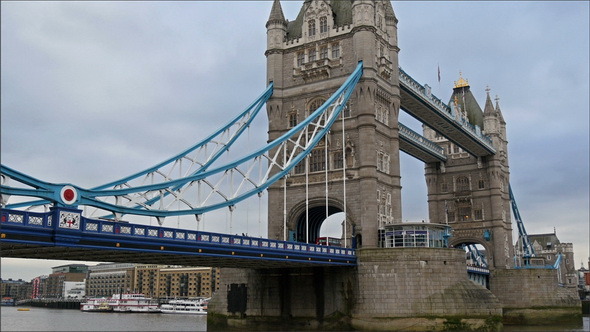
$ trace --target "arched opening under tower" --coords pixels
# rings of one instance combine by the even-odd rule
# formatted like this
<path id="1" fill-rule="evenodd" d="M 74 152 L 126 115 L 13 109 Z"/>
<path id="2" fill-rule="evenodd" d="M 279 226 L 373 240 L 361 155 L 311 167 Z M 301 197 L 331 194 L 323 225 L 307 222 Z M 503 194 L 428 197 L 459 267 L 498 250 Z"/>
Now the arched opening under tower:
<path id="1" fill-rule="evenodd" d="M 345 216 L 339 207 L 332 206 L 328 206 L 327 213 L 326 212 L 326 205 L 322 206 L 317 206 L 309 208 L 307 216 L 305 212 L 301 213 L 296 222 L 295 240 L 298 242 L 316 243 L 319 237 L 324 236 L 321 232 L 322 226 L 326 220 L 330 219 L 330 223 L 334 222 L 331 217 L 338 213 L 342 213 L 341 224 Z M 335 233 L 331 233 L 325 236 L 331 236 Z M 340 239 L 341 233 L 336 236 Z"/>
<path id="2" fill-rule="evenodd" d="M 491 261 L 489 257 L 489 253 L 484 245 L 472 240 L 460 240 L 452 245 L 456 248 L 461 248 L 464 250 L 467 269 L 468 278 L 475 283 L 490 289 L 489 269 Z"/>

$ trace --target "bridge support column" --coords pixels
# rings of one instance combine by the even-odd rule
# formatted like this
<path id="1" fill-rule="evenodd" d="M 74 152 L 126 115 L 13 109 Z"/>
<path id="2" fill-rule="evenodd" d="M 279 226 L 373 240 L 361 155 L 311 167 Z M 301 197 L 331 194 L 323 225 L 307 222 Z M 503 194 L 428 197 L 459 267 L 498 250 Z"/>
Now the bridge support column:
<path id="1" fill-rule="evenodd" d="M 225 330 L 233 328 L 241 329 L 272 330 L 339 330 L 348 329 L 355 273 L 353 268 L 319 267 L 308 268 L 260 269 L 235 269 L 225 268 L 221 270 L 222 283 L 219 290 L 215 293 L 208 307 L 208 330 Z M 245 287 L 247 295 L 245 299 L 236 298 L 231 290 L 236 288 L 235 284 Z M 246 305 L 243 311 L 236 311 L 237 306 L 234 302 L 245 301 Z"/>

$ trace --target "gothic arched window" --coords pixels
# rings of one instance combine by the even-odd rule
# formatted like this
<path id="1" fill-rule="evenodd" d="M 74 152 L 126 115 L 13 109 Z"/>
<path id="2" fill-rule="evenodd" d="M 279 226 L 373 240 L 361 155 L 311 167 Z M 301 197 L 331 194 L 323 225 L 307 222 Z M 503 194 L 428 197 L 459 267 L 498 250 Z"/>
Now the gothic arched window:
<path id="1" fill-rule="evenodd" d="M 326 33 L 328 31 L 327 22 L 327 16 L 326 18 L 325 16 L 320 18 L 320 33 Z"/>
<path id="2" fill-rule="evenodd" d="M 460 192 L 465 191 L 470 191 L 469 180 L 467 177 L 461 176 L 463 177 L 458 177 L 456 181 L 456 191 Z"/>
<path id="3" fill-rule="evenodd" d="M 320 99 L 315 99 L 309 104 L 308 111 L 308 115 L 309 115 L 316 111 L 325 101 L 326 100 Z"/>
<path id="4" fill-rule="evenodd" d="M 309 21 L 308 22 L 308 36 L 315 36 L 316 32 L 316 25 L 315 20 L 311 20 Z"/>

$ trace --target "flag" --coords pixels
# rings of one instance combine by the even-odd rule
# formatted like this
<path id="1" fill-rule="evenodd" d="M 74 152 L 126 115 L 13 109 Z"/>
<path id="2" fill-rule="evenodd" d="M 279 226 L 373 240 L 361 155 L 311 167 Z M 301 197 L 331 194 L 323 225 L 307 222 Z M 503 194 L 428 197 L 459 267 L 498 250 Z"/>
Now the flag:
<path id="1" fill-rule="evenodd" d="M 440 67 L 441 66 L 437 65 L 438 69 L 438 80 L 439 84 L 441 80 L 441 76 Z"/>

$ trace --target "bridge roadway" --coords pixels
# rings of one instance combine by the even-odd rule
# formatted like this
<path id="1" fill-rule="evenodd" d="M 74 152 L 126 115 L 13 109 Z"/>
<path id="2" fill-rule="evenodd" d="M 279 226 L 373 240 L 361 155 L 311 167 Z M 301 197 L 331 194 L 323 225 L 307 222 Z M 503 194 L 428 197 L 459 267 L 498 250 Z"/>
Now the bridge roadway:
<path id="1" fill-rule="evenodd" d="M 83 217 L 80 210 L 65 208 L 52 208 L 50 212 L 42 213 L 3 209 L 0 214 L 1 222 L 1 235 L 0 248 L 2 257 L 110 262 L 127 262 L 151 264 L 247 268 L 277 268 L 323 266 L 356 266 L 356 255 L 354 249 L 349 249 L 242 236 L 133 224 L 129 223 L 90 219 Z"/>

